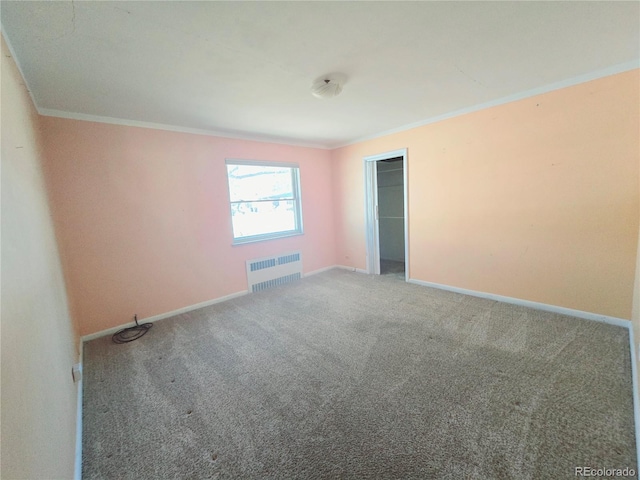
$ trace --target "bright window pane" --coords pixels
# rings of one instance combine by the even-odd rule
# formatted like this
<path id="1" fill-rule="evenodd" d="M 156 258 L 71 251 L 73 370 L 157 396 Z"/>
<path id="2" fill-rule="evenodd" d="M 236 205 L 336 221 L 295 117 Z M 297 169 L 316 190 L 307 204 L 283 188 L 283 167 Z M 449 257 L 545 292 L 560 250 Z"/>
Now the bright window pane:
<path id="1" fill-rule="evenodd" d="M 287 198 L 294 199 L 293 189 L 292 172 L 291 168 L 271 166 L 241 165 L 227 165 L 229 184 L 231 202 L 279 199 Z"/>
<path id="2" fill-rule="evenodd" d="M 302 233 L 302 218 L 300 201 L 299 170 L 295 164 L 261 163 L 238 160 L 227 160 L 227 170 L 234 243 L 246 243 Z"/>
<path id="3" fill-rule="evenodd" d="M 279 232 L 296 231 L 296 215 L 293 201 L 289 200 L 287 201 L 247 202 L 232 204 L 232 220 L 234 237 L 238 238 Z"/>

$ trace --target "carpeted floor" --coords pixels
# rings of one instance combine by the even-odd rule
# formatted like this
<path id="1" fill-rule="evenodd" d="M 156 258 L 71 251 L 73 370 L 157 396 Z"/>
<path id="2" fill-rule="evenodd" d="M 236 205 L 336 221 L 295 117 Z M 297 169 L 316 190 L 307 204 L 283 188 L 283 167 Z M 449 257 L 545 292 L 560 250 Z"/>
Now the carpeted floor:
<path id="1" fill-rule="evenodd" d="M 627 329 L 409 284 L 390 276 L 369 276 L 333 269 L 286 286 L 250 295 L 158 322 L 143 339 L 124 345 L 111 344 L 110 336 L 89 342 L 84 348 L 83 479 L 95 479 L 326 478 L 411 479 L 573 479 L 575 466 L 636 468 L 629 344 Z"/>
<path id="2" fill-rule="evenodd" d="M 405 266 L 404 262 L 396 261 L 392 260 L 380 259 L 380 275 L 391 275 L 403 280 L 405 279 Z"/>

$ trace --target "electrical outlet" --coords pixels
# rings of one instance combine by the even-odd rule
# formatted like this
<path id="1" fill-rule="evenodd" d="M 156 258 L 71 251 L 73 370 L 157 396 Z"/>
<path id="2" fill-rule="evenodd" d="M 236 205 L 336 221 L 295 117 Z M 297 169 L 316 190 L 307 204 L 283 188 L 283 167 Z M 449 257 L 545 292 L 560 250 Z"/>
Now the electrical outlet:
<path id="1" fill-rule="evenodd" d="M 82 368 L 80 363 L 73 365 L 72 370 L 72 376 L 74 383 L 78 383 L 82 378 Z"/>

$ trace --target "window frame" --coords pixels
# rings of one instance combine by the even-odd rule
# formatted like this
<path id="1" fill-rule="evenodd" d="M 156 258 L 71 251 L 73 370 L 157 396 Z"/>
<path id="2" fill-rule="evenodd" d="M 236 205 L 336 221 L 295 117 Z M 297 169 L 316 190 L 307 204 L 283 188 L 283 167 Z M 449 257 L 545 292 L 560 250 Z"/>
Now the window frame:
<path id="1" fill-rule="evenodd" d="M 225 171 L 228 195 L 230 220 L 232 237 L 232 245 L 239 245 L 288 237 L 302 235 L 304 234 L 300 180 L 300 168 L 298 163 L 288 162 L 249 160 L 228 158 L 225 161 Z M 291 169 L 294 211 L 295 229 L 261 234 L 242 237 L 236 237 L 233 226 L 233 204 L 273 201 L 275 199 L 264 200 L 242 201 L 231 201 L 231 189 L 229 181 L 228 165 L 271 167 L 282 167 Z M 293 199 L 288 198 L 280 201 L 290 201 Z"/>

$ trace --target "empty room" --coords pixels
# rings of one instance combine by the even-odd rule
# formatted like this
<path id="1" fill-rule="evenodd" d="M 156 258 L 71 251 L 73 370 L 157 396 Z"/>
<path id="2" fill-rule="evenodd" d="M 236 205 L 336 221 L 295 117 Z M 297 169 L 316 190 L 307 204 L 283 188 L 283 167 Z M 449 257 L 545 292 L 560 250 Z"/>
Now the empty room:
<path id="1" fill-rule="evenodd" d="M 339 479 L 495 479 L 638 478 L 638 359 L 640 332 L 640 2 L 267 2 L 1 1 L 1 478 L 6 479 Z"/>

